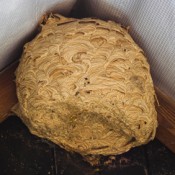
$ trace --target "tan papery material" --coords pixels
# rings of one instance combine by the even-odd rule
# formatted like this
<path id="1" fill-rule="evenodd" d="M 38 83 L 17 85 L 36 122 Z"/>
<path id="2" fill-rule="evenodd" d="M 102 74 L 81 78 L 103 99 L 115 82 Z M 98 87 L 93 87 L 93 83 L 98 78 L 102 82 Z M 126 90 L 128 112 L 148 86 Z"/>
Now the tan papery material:
<path id="1" fill-rule="evenodd" d="M 130 148 L 144 144 L 153 139 L 155 135 L 157 124 L 157 116 L 154 104 L 155 100 L 154 97 L 155 93 L 150 73 L 150 68 L 141 48 L 132 39 L 127 30 L 114 22 L 88 18 L 84 19 L 79 19 L 65 18 L 59 15 L 51 15 L 47 20 L 40 33 L 30 42 L 25 45 L 24 51 L 18 68 L 16 72 L 16 76 L 17 94 L 19 102 L 13 110 L 18 114 L 33 134 L 50 140 L 69 151 L 74 151 L 84 155 L 107 155 L 120 154 L 129 150 Z"/>

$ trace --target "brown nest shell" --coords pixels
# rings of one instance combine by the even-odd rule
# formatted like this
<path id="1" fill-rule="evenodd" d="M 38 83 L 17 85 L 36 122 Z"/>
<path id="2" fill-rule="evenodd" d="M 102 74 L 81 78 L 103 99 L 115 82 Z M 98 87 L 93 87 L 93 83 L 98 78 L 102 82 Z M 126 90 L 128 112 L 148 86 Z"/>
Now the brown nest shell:
<path id="1" fill-rule="evenodd" d="M 157 125 L 157 116 L 154 104 L 155 100 L 154 97 L 155 93 L 150 73 L 150 68 L 141 48 L 136 44 L 126 30 L 115 22 L 89 18 L 81 19 L 66 18 L 59 15 L 51 15 L 42 27 L 42 31 L 30 42 L 25 45 L 20 64 L 16 72 L 16 77 L 17 93 L 19 104 L 13 109 L 28 127 L 32 133 L 40 137 L 48 139 L 69 151 L 74 151 L 84 155 L 109 155 L 120 154 L 127 151 L 131 148 L 146 143 L 154 138 Z"/>

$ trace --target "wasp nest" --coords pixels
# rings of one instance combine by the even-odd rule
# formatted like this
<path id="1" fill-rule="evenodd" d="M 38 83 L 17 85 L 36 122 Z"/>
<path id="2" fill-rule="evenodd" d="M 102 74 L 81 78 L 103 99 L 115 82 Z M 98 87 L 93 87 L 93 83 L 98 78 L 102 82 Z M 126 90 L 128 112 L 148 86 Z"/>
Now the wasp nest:
<path id="1" fill-rule="evenodd" d="M 84 155 L 109 155 L 120 154 L 127 151 L 131 148 L 146 143 L 154 138 L 157 125 L 156 113 L 154 103 L 154 97 L 155 93 L 150 73 L 150 68 L 141 48 L 136 44 L 126 30 L 114 22 L 88 18 L 82 19 L 65 18 L 58 15 L 52 15 L 47 20 L 40 33 L 30 42 L 25 45 L 23 54 L 18 68 L 16 72 L 16 78 L 17 94 L 19 102 L 14 110 L 28 127 L 32 133 L 40 137 L 49 139 L 60 146 L 69 151 L 74 151 Z"/>

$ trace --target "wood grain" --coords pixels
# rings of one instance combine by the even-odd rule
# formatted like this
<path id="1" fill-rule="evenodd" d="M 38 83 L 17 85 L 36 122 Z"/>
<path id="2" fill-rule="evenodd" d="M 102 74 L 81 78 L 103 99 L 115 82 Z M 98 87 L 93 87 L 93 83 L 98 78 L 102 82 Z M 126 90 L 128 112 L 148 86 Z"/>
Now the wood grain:
<path id="1" fill-rule="evenodd" d="M 1 72 L 0 73 L 0 122 L 2 122 L 8 115 L 12 106 L 17 103 L 16 91 L 15 84 L 14 79 L 15 81 L 15 77 L 14 73 L 18 64 L 16 61 L 15 63 L 11 64 L 8 68 Z"/>
<path id="2" fill-rule="evenodd" d="M 160 106 L 157 105 L 158 119 L 159 125 L 157 131 L 156 137 L 163 143 L 172 151 L 175 153 L 175 101 L 162 92 L 160 89 L 156 88 L 155 87 L 157 96 Z M 8 115 L 12 106 L 17 102 L 16 92 L 15 83 L 14 81 L 15 77 L 14 73 L 18 64 L 19 63 L 14 63 L 11 65 L 6 69 L 2 72 L 0 74 L 0 122 L 2 122 Z"/>
<path id="3" fill-rule="evenodd" d="M 166 145 L 169 149 L 175 153 L 175 101 L 160 90 L 161 89 L 156 88 L 156 92 L 160 106 L 157 106 L 158 117 L 158 121 L 159 125 L 157 130 L 157 134 L 156 135 L 159 140 Z"/>

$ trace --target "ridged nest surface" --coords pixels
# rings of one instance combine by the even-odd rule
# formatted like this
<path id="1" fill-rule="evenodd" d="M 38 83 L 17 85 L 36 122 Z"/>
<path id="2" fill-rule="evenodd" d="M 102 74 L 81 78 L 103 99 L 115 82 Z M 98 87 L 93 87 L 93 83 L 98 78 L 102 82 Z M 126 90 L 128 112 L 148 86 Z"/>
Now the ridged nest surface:
<path id="1" fill-rule="evenodd" d="M 42 27 L 42 31 L 30 42 L 25 45 L 21 60 L 16 72 L 16 79 L 17 93 L 19 104 L 13 109 L 28 127 L 32 133 L 40 137 L 48 139 L 69 151 L 74 151 L 84 155 L 109 155 L 120 154 L 127 151 L 131 148 L 146 143 L 154 138 L 157 125 L 157 120 L 154 99 L 155 93 L 152 80 L 150 73 L 150 68 L 141 48 L 136 44 L 128 33 L 128 31 L 115 22 L 89 18 L 81 19 L 66 18 L 59 15 L 51 15 Z"/>

